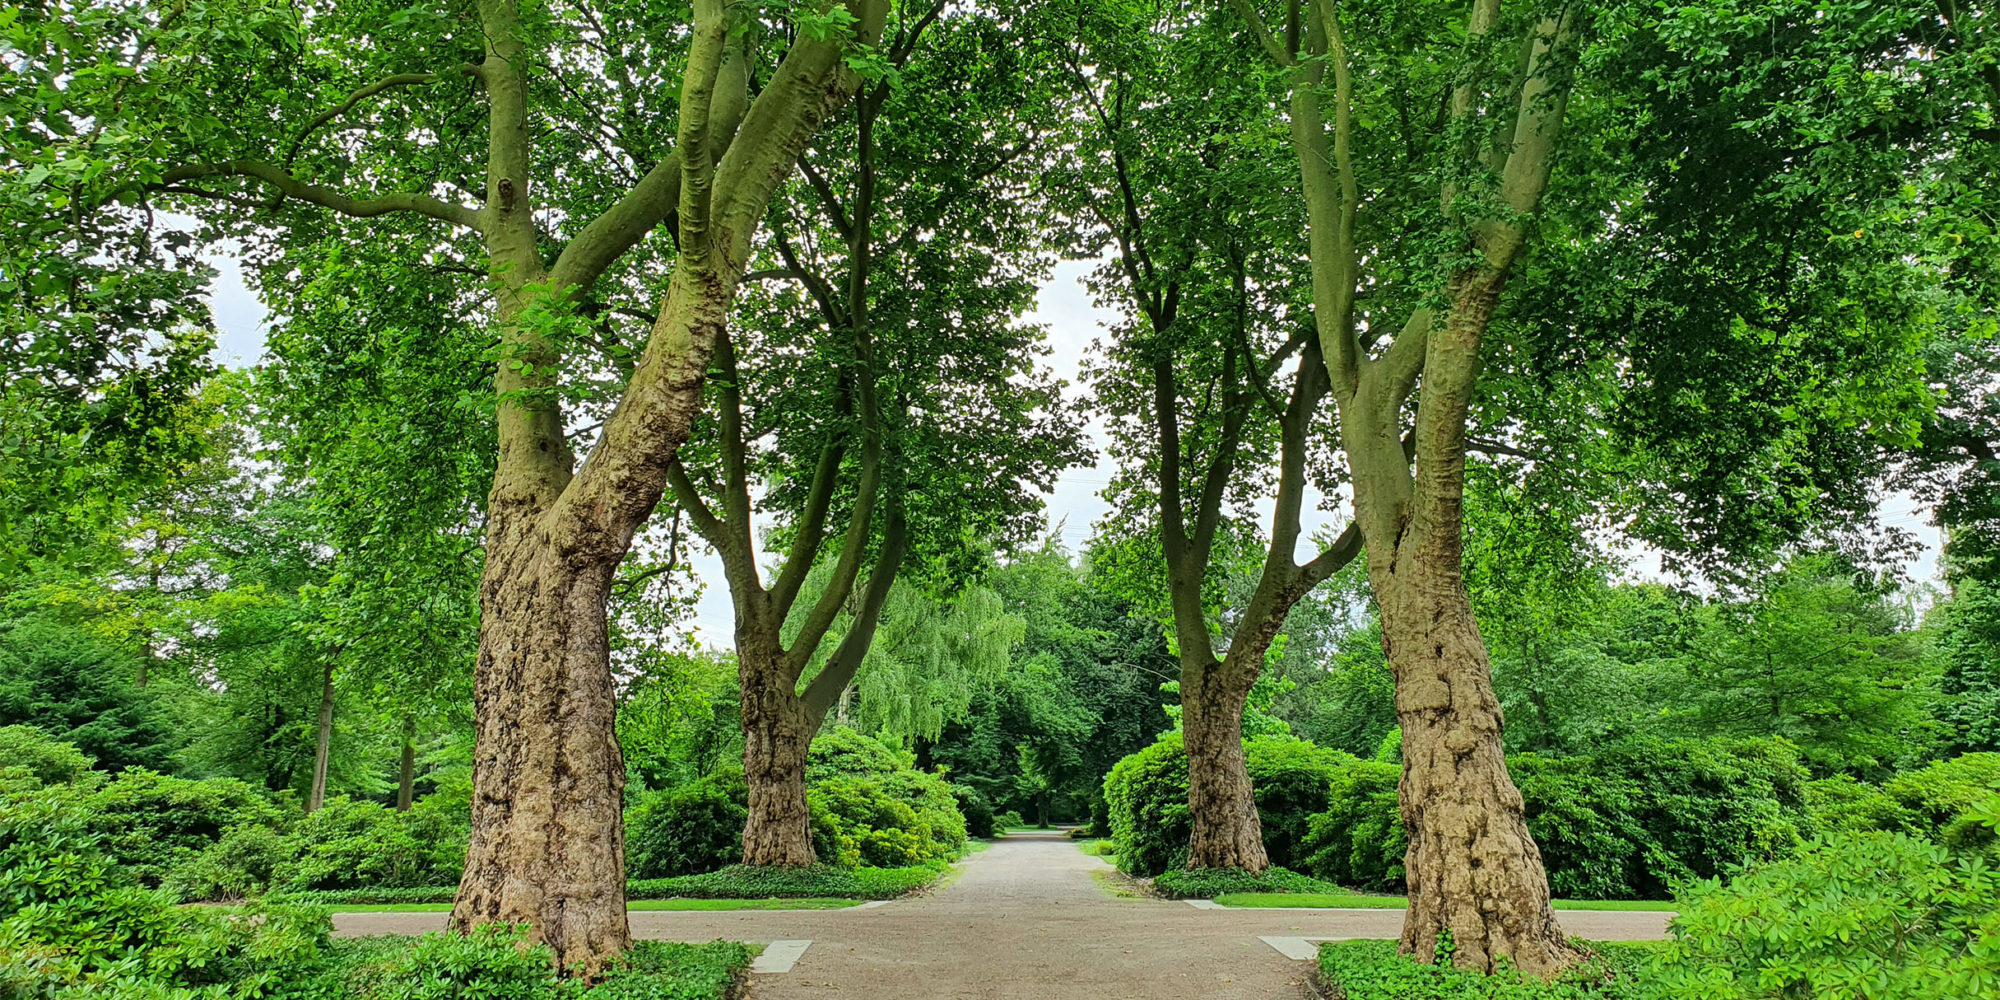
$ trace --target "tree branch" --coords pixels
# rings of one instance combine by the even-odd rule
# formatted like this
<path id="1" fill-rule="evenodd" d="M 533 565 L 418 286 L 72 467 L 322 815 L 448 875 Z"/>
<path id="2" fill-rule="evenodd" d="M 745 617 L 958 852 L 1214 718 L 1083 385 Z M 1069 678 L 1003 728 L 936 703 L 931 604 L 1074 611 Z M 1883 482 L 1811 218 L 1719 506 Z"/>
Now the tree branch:
<path id="1" fill-rule="evenodd" d="M 812 720 L 819 721 L 851 682 L 866 654 L 878 625 L 880 616 L 907 548 L 907 529 L 899 503 L 890 512 L 883 544 L 853 625 L 820 672 L 809 684 L 802 697 Z"/>
<path id="2" fill-rule="evenodd" d="M 384 91 L 395 87 L 416 86 L 433 82 L 439 78 L 436 73 L 406 73 L 393 75 L 353 91 L 340 105 L 318 116 L 306 125 L 294 138 L 288 146 L 282 162 L 288 166 L 294 162 L 306 140 L 316 131 L 350 110 L 360 102 Z"/>
<path id="3" fill-rule="evenodd" d="M 477 210 L 445 202 L 429 195 L 413 193 L 396 193 L 367 198 L 354 198 L 329 188 L 301 181 L 276 164 L 253 160 L 231 160 L 213 163 L 191 164 L 170 169 L 161 176 L 159 186 L 170 186 L 201 178 L 234 176 L 249 177 L 271 185 L 286 197 L 315 204 L 352 217 L 374 217 L 397 212 L 408 212 L 423 215 L 476 231 L 483 230 Z"/>

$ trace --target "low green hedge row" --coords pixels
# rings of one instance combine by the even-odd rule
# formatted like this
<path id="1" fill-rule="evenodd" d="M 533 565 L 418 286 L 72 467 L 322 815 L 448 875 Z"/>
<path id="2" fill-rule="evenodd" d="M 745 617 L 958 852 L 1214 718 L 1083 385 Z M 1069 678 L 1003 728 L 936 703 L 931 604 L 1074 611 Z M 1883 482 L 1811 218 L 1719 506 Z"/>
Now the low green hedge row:
<path id="1" fill-rule="evenodd" d="M 1238 869 L 1220 869 L 1176 870 L 1163 873 L 1153 880 L 1152 885 L 1156 892 L 1170 899 L 1211 899 L 1227 893 L 1339 893 L 1344 890 L 1333 883 L 1274 866 L 1261 873 L 1254 874 Z"/>
<path id="2" fill-rule="evenodd" d="M 636 879 L 627 883 L 628 900 L 666 899 L 805 898 L 892 899 L 924 887 L 936 880 L 948 866 L 941 864 L 933 866 L 846 869 L 824 864 L 806 868 L 758 868 L 739 865 L 703 874 L 651 879 Z M 458 891 L 457 886 L 306 891 L 285 894 L 284 901 L 325 905 L 419 904 L 452 903 Z"/>

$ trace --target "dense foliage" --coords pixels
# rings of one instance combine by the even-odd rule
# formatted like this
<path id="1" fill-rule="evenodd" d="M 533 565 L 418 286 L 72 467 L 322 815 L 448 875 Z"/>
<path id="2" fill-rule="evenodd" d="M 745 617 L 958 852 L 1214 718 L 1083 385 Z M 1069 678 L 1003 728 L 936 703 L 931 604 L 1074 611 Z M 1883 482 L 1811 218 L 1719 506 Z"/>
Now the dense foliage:
<path id="1" fill-rule="evenodd" d="M 1121 871 L 1151 877 L 1185 865 L 1190 824 L 1187 811 L 1187 764 L 1179 733 L 1173 733 L 1115 765 L 1105 780 L 1105 795 L 1110 807 L 1110 831 Z M 1334 775 L 1351 756 L 1288 737 L 1272 736 L 1246 740 L 1245 753 L 1272 863 L 1280 868 L 1298 864 L 1310 817 L 1327 808 Z"/>

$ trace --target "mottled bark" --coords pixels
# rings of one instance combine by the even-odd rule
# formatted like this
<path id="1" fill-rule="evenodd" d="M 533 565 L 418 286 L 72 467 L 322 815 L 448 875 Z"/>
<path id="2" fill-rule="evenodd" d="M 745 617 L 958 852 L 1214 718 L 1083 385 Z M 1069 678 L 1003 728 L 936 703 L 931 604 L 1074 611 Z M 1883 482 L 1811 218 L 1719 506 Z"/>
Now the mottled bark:
<path id="1" fill-rule="evenodd" d="M 334 680 L 334 661 L 330 656 L 323 666 L 323 683 L 317 723 L 314 766 L 305 809 L 307 813 L 315 812 L 323 805 L 326 792 L 335 701 Z"/>
<path id="2" fill-rule="evenodd" d="M 1525 825 L 1523 801 L 1506 769 L 1501 743 L 1502 715 L 1491 681 L 1486 652 L 1465 590 L 1454 573 L 1436 574 L 1414 566 L 1388 588 L 1382 606 L 1384 646 L 1396 678 L 1396 708 L 1403 735 L 1404 770 L 1399 790 L 1402 817 L 1409 834 L 1406 868 L 1410 904 L 1401 938 L 1403 950 L 1422 958 L 1429 956 L 1441 931 L 1450 931 L 1458 965 L 1490 969 L 1501 955 L 1529 974 L 1544 974 L 1564 968 L 1578 958 L 1553 914 L 1543 860 Z"/>
<path id="3" fill-rule="evenodd" d="M 1522 818 L 1521 800 L 1501 756 L 1501 719 L 1487 659 L 1461 575 L 1466 430 L 1484 332 L 1547 187 L 1573 67 L 1572 9 L 1537 23 L 1519 38 L 1468 47 L 1448 109 L 1453 122 L 1468 124 L 1492 96 L 1477 89 L 1493 78 L 1519 82 L 1510 120 L 1496 119 L 1498 142 L 1468 142 L 1457 154 L 1496 177 L 1501 210 L 1470 218 L 1452 181 L 1439 186 L 1440 203 L 1477 256 L 1451 276 L 1444 309 L 1422 308 L 1379 350 L 1360 339 L 1353 305 L 1367 278 L 1354 224 L 1362 203 L 1351 138 L 1355 99 L 1339 7 L 1313 4 L 1282 36 L 1269 30 L 1251 0 L 1233 0 L 1261 48 L 1291 76 L 1290 123 L 1308 217 L 1315 323 L 1334 399 L 1371 581 L 1382 616 L 1405 745 L 1400 807 L 1411 837 L 1407 861 L 1410 902 L 1401 945 L 1416 958 L 1430 961 L 1440 932 L 1451 930 L 1459 967 L 1491 970 L 1502 955 L 1530 975 L 1549 976 L 1577 960 L 1549 908 L 1546 872 Z M 1502 25 L 1498 0 L 1474 0 L 1464 32 L 1484 42 Z M 1514 44 L 1520 74 L 1497 76 L 1478 63 Z M 1404 433 L 1403 410 L 1420 383 L 1415 425 Z"/>
<path id="4" fill-rule="evenodd" d="M 739 643 L 742 721 L 745 740 L 744 764 L 749 791 L 748 814 L 742 836 L 744 865 L 807 866 L 817 861 L 811 838 L 805 779 L 806 757 L 819 722 L 793 692 L 795 681 L 787 676 L 784 655 L 772 636 Z"/>
<path id="5" fill-rule="evenodd" d="M 404 730 L 399 766 L 399 779 L 396 806 L 397 811 L 407 811 L 413 806 L 414 794 L 415 746 L 416 724 L 415 715 L 405 715 Z"/>
<path id="6" fill-rule="evenodd" d="M 1240 723 L 1256 672 L 1227 661 L 1182 668 L 1183 739 L 1188 757 L 1189 803 L 1192 825 L 1187 868 L 1235 868 L 1260 873 L 1270 865 L 1263 843 L 1261 824 L 1245 762 Z"/>

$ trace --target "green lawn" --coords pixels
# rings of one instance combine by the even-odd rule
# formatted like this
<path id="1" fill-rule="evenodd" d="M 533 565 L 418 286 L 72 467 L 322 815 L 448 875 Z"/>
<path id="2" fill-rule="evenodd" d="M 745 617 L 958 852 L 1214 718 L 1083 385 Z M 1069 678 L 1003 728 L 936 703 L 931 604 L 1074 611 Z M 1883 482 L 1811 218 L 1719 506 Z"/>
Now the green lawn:
<path id="1" fill-rule="evenodd" d="M 712 911 L 735 910 L 816 910 L 846 908 L 859 905 L 866 900 L 819 897 L 815 898 L 633 900 L 628 902 L 628 911 Z M 384 912 L 450 912 L 451 903 L 420 904 L 341 904 L 328 907 L 335 913 Z"/>
<path id="2" fill-rule="evenodd" d="M 1349 894 L 1275 893 L 1229 893 L 1216 897 L 1215 902 L 1228 907 L 1404 909 L 1408 902 L 1402 897 Z M 1677 905 L 1672 901 L 1642 900 L 1554 900 L 1554 908 L 1560 910 L 1588 910 L 1674 912 Z"/>

